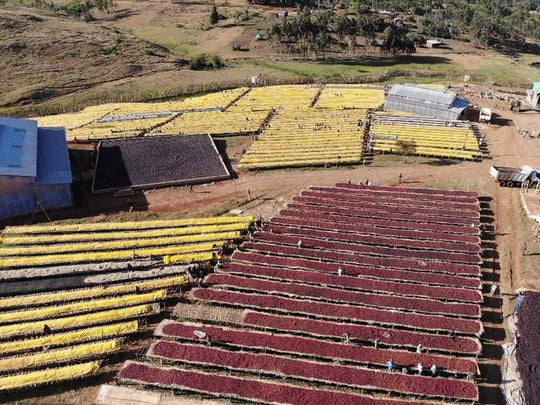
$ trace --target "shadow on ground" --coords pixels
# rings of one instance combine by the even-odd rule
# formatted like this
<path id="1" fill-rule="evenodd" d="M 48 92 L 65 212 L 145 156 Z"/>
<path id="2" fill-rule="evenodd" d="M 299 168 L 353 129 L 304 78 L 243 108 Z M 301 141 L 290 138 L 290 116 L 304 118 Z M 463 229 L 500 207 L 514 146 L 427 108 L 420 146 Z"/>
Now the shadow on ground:
<path id="1" fill-rule="evenodd" d="M 484 327 L 484 332 L 481 338 L 482 353 L 478 360 L 480 376 L 478 380 L 480 400 L 480 404 L 502 404 L 506 401 L 500 388 L 502 380 L 501 364 L 503 353 L 502 345 L 507 337 L 503 325 L 502 300 L 498 292 L 491 294 L 491 288 L 494 284 L 499 286 L 501 269 L 499 261 L 499 255 L 497 251 L 495 218 L 490 206 L 491 198 L 487 197 L 480 197 L 481 221 L 483 229 L 482 236 L 482 276 L 483 282 L 482 289 L 484 300 L 481 319 Z"/>

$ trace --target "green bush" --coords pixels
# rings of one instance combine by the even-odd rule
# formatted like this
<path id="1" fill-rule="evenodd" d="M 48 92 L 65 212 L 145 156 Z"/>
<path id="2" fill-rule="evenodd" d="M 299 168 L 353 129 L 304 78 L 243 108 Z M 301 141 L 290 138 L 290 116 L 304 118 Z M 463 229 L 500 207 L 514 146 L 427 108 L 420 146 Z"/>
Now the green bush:
<path id="1" fill-rule="evenodd" d="M 221 68 L 225 66 L 225 64 L 223 60 L 220 56 L 216 55 L 208 54 L 203 54 L 196 56 L 191 60 L 190 65 L 190 69 L 195 70 L 217 69 Z"/>
<path id="2" fill-rule="evenodd" d="M 76 0 L 72 0 L 64 5 L 58 7 L 59 10 L 62 10 L 71 16 L 76 18 L 80 18 L 82 17 L 85 21 L 89 22 L 94 20 L 94 18 L 90 11 L 95 8 L 101 11 L 109 11 L 114 5 L 113 0 L 86 0 L 82 1 Z"/>

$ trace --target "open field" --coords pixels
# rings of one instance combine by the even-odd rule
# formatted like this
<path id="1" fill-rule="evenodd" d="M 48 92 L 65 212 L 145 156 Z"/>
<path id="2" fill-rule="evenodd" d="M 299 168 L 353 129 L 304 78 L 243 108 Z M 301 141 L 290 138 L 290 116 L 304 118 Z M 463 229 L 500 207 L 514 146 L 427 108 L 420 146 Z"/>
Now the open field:
<path id="1" fill-rule="evenodd" d="M 222 14 L 229 17 L 210 28 L 207 21 L 212 2 L 154 0 L 147 2 L 120 0 L 111 13 L 98 13 L 96 21 L 90 23 L 53 15 L 40 9 L 16 6 L 21 2 L 11 1 L 0 13 L 0 53 L 5 61 L 0 72 L 12 78 L 1 86 L 0 113 L 16 115 L 40 115 L 76 110 L 98 103 L 122 101 L 143 101 L 182 97 L 198 93 L 248 85 L 252 75 L 257 75 L 266 83 L 309 81 L 361 81 L 385 83 L 400 81 L 413 81 L 447 83 L 461 81 L 464 74 L 470 74 L 474 83 L 488 83 L 504 87 L 523 88 L 540 78 L 540 71 L 531 67 L 531 63 L 540 61 L 538 55 L 526 54 L 513 58 L 463 42 L 449 40 L 447 49 L 420 49 L 416 55 L 396 58 L 371 50 L 352 55 L 344 60 L 292 61 L 284 60 L 279 48 L 270 41 L 255 41 L 255 34 L 266 30 L 276 19 L 274 9 L 238 1 L 217 2 Z M 213 53 L 225 58 L 227 67 L 217 71 L 192 71 L 187 67 L 190 58 L 201 53 Z M 251 18 L 243 22 L 234 15 L 246 8 Z M 231 47 L 237 43 L 250 52 L 234 52 Z M 55 29 L 61 23 L 62 30 Z"/>

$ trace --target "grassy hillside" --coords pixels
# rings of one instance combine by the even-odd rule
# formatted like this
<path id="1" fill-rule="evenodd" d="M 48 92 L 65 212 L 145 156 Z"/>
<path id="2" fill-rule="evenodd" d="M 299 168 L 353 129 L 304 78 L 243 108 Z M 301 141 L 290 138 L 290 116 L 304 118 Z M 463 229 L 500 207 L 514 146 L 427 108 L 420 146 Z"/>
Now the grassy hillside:
<path id="1" fill-rule="evenodd" d="M 276 17 L 276 8 L 251 4 L 244 0 L 227 0 L 217 3 L 221 19 L 216 25 L 210 24 L 211 2 L 194 0 L 156 0 L 146 1 L 118 0 L 110 11 L 92 9 L 93 21 L 86 22 L 37 1 L 9 0 L 0 10 L 0 56 L 4 63 L 0 67 L 0 74 L 11 79 L 0 83 L 0 113 L 14 115 L 39 115 L 80 109 L 85 106 L 104 102 L 160 100 L 248 84 L 254 74 L 267 83 L 309 82 L 316 81 L 373 82 L 391 83 L 397 81 L 442 82 L 460 82 L 464 74 L 471 74 L 474 82 L 525 90 L 533 80 L 540 80 L 540 70 L 531 67 L 532 62 L 540 62 L 540 55 L 518 54 L 511 57 L 491 49 L 479 47 L 465 41 L 447 40 L 445 49 L 430 49 L 418 47 L 416 53 L 408 56 L 396 56 L 381 53 L 377 47 L 368 45 L 360 39 L 354 39 L 358 46 L 341 49 L 335 43 L 321 54 L 302 61 L 287 51 L 288 45 L 266 38 L 270 27 L 281 20 Z M 189 60 L 203 53 L 220 55 L 227 64 L 222 70 L 189 70 Z M 256 33 L 264 35 L 266 40 L 256 41 Z M 54 0 L 55 7 L 69 2 Z M 297 13 L 294 9 L 289 9 L 290 15 Z M 239 46 L 242 51 L 232 49 Z"/>

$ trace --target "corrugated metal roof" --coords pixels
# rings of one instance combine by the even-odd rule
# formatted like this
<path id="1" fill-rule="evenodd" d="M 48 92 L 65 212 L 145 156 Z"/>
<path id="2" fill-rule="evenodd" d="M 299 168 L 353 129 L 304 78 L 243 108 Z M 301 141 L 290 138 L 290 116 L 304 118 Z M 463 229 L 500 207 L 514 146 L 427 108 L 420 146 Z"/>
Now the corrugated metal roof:
<path id="1" fill-rule="evenodd" d="M 37 162 L 37 176 L 35 180 L 35 184 L 68 184 L 72 183 L 72 176 L 65 131 L 63 128 L 39 128 L 38 133 Z"/>
<path id="2" fill-rule="evenodd" d="M 456 97 L 456 94 L 452 92 L 442 91 L 431 88 L 407 84 L 404 85 L 396 84 L 390 90 L 388 94 L 409 99 L 422 101 L 424 103 L 428 102 L 429 103 L 439 104 L 449 106 L 453 103 Z"/>
<path id="3" fill-rule="evenodd" d="M 385 98 L 384 109 L 390 111 L 397 111 L 408 112 L 422 116 L 434 117 L 438 119 L 447 120 L 455 120 L 459 119 L 463 111 L 469 106 L 469 102 L 462 98 L 457 97 L 455 93 L 437 90 L 435 89 L 412 85 L 398 85 L 393 86 Z"/>
<path id="4" fill-rule="evenodd" d="M 0 175 L 7 176 L 36 177 L 37 167 L 36 168 L 37 146 L 37 122 L 32 120 L 18 119 L 4 117 L 0 117 Z"/>

